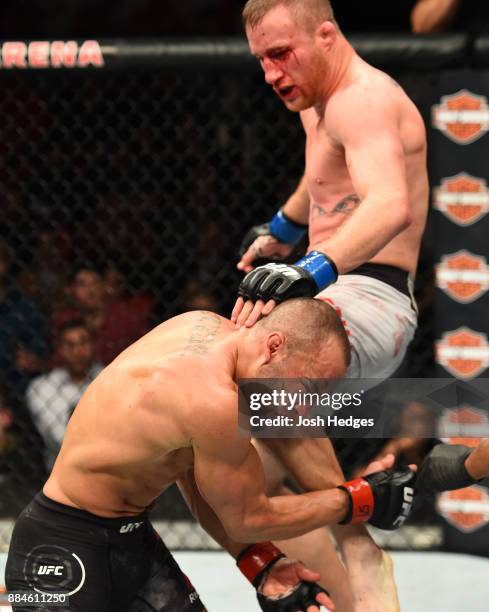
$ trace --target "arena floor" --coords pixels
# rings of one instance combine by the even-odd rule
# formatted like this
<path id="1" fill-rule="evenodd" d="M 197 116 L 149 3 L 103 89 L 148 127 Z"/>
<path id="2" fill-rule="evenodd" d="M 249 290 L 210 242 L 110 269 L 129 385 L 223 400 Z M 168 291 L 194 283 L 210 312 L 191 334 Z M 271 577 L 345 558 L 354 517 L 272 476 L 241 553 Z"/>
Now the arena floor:
<path id="1" fill-rule="evenodd" d="M 436 553 L 425 553 L 398 552 L 392 554 L 394 559 L 402 612 L 458 612 L 462 610 L 469 612 L 486 612 L 489 599 L 489 560 L 463 555 Z M 210 612 L 259 612 L 253 590 L 235 569 L 232 562 L 228 556 L 219 552 L 182 552 L 175 555 L 183 570 L 188 574 L 207 606 Z M 3 583 L 5 555 L 0 555 L 0 583 Z M 0 608 L 0 612 L 7 612 L 10 608 Z"/>

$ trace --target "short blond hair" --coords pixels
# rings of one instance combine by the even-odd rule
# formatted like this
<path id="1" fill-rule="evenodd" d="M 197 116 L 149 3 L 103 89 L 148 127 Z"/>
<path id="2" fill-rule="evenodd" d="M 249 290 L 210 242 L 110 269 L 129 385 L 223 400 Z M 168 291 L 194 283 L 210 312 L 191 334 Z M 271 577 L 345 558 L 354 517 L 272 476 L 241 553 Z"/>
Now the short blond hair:
<path id="1" fill-rule="evenodd" d="M 268 12 L 278 6 L 283 6 L 290 10 L 295 18 L 303 20 L 309 29 L 313 30 L 321 23 L 328 20 L 334 20 L 334 13 L 331 4 L 329 0 L 248 0 L 243 10 L 242 16 L 245 29 L 248 25 L 252 30 L 259 24 Z"/>

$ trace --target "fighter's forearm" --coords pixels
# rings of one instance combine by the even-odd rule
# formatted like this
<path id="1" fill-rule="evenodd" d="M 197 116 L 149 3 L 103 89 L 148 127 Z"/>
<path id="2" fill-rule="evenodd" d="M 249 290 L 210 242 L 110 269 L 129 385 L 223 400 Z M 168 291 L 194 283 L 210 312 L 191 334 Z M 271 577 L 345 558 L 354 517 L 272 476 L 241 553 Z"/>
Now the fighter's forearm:
<path id="1" fill-rule="evenodd" d="M 327 491 L 313 492 L 300 495 L 290 495 L 268 498 L 259 508 L 255 508 L 243 516 L 240 525 L 235 525 L 237 530 L 234 535 L 235 539 L 250 542 L 288 539 L 302 535 L 317 528 L 337 523 L 346 517 L 349 509 L 349 501 L 348 494 L 344 491 L 336 488 Z"/>
<path id="2" fill-rule="evenodd" d="M 288 539 L 308 532 L 322 526 L 339 522 L 345 517 L 349 509 L 348 493 L 339 489 L 309 493 L 298 496 L 281 496 L 270 498 L 263 497 L 261 505 L 251 507 L 241 515 L 232 519 L 228 517 L 226 529 L 219 517 L 201 496 L 192 474 L 190 472 L 177 483 L 192 513 L 202 526 L 220 545 L 236 558 L 244 546 L 243 542 L 250 543 L 272 540 Z"/>
<path id="3" fill-rule="evenodd" d="M 475 480 L 479 480 L 483 478 L 489 477 L 489 439 L 482 441 L 468 457 L 465 462 L 465 467 L 470 476 Z"/>
<path id="4" fill-rule="evenodd" d="M 305 176 L 303 176 L 298 186 L 294 192 L 289 198 L 283 207 L 284 213 L 292 220 L 301 224 L 307 224 L 309 216 L 309 208 L 310 200 L 307 188 Z"/>
<path id="5" fill-rule="evenodd" d="M 372 197 L 364 199 L 359 207 L 339 228 L 331 238 L 311 245 L 309 249 L 326 253 L 335 263 L 340 274 L 349 272 L 372 258 L 398 234 L 411 224 L 411 219 L 407 202 L 402 199 L 398 201 L 387 201 Z"/>
<path id="6" fill-rule="evenodd" d="M 411 24 L 413 32 L 418 33 L 431 33 L 438 32 L 442 30 L 453 22 L 456 16 L 460 2 L 459 0 L 422 0 L 417 2 L 411 13 Z"/>

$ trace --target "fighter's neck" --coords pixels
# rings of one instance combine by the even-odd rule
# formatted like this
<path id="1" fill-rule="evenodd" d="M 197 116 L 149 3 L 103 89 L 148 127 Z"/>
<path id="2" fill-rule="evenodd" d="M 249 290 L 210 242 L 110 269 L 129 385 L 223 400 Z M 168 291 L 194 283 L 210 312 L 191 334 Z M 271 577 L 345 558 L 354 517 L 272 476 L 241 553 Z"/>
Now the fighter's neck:
<path id="1" fill-rule="evenodd" d="M 325 86 L 320 99 L 314 106 L 319 119 L 323 118 L 326 105 L 333 95 L 351 81 L 353 71 L 358 59 L 359 59 L 353 48 L 343 35 L 340 33 L 331 52 L 331 57 L 328 63 L 328 70 L 324 80 Z"/>
<path id="2" fill-rule="evenodd" d="M 257 344 L 254 340 L 250 341 L 250 336 L 254 337 L 253 330 L 243 326 L 238 330 L 235 331 L 230 339 L 229 345 L 230 353 L 233 359 L 234 367 L 234 379 L 237 380 L 244 378 L 254 377 L 256 372 L 258 355 Z"/>

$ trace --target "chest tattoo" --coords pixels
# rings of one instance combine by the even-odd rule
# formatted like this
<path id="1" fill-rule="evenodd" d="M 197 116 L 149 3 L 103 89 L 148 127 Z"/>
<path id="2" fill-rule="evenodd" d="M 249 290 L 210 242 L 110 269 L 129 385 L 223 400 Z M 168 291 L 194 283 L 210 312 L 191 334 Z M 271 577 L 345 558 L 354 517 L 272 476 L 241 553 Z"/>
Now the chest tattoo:
<path id="1" fill-rule="evenodd" d="M 334 205 L 332 209 L 328 209 L 324 206 L 314 203 L 312 205 L 312 213 L 311 215 L 313 219 L 323 216 L 331 216 L 338 213 L 343 214 L 350 214 L 360 205 L 360 198 L 355 194 L 351 194 L 346 196 Z"/>

